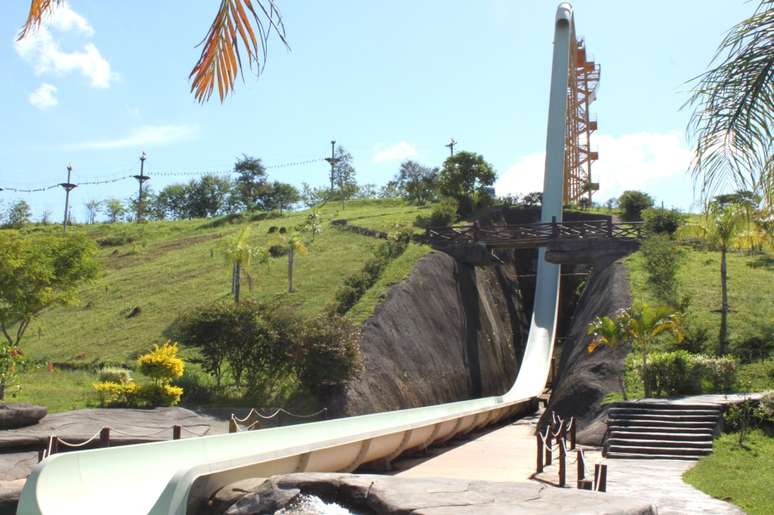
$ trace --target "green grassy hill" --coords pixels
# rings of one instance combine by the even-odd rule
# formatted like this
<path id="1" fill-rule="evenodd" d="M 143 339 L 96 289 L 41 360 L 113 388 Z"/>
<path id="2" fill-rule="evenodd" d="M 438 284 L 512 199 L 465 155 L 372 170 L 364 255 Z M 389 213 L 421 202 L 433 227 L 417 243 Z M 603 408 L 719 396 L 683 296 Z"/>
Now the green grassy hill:
<path id="1" fill-rule="evenodd" d="M 32 365 L 22 376 L 23 389 L 17 400 L 41 403 L 55 411 L 83 406 L 90 402 L 90 385 L 100 364 L 114 364 L 132 366 L 137 355 L 166 340 L 165 332 L 180 314 L 193 307 L 227 298 L 230 294 L 230 271 L 221 252 L 222 241 L 241 230 L 245 223 L 251 225 L 254 242 L 267 246 L 280 243 L 279 236 L 267 233 L 271 226 L 292 228 L 306 220 L 307 211 L 300 211 L 265 220 L 244 218 L 150 222 L 141 224 L 103 224 L 72 227 L 98 242 L 102 272 L 96 281 L 82 288 L 78 305 L 48 309 L 32 324 L 22 344 L 26 356 Z M 323 310 L 334 298 L 335 293 L 346 277 L 359 270 L 380 243 L 378 239 L 357 234 L 330 224 L 333 219 L 346 219 L 352 224 L 387 232 L 395 230 L 398 225 L 411 226 L 417 215 L 429 211 L 429 207 L 417 207 L 397 201 L 353 201 L 326 205 L 321 210 L 323 228 L 313 241 L 306 235 L 309 256 L 296 255 L 294 273 L 295 293 L 287 293 L 287 257 L 272 258 L 269 266 L 254 266 L 252 292 L 243 284 L 243 297 L 264 301 L 281 299 L 303 315 L 313 315 Z M 379 280 L 352 310 L 352 320 L 363 322 L 392 285 L 407 276 L 416 260 L 430 250 L 426 247 L 412 244 L 402 257 L 389 264 Z M 61 228 L 50 226 L 31 229 L 53 231 Z M 192 352 L 186 348 L 182 355 L 190 357 Z M 54 373 L 47 364 L 53 363 Z"/>

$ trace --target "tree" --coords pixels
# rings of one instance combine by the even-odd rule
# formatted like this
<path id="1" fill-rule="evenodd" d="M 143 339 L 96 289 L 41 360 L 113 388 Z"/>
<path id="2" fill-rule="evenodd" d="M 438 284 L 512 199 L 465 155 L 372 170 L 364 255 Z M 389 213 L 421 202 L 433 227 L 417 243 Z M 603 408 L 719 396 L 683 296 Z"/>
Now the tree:
<path id="1" fill-rule="evenodd" d="M 189 217 L 202 218 L 219 215 L 225 207 L 227 198 L 231 189 L 231 181 L 227 178 L 214 175 L 204 175 L 198 180 L 193 180 L 189 182 L 188 189 L 189 194 L 188 201 Z"/>
<path id="2" fill-rule="evenodd" d="M 299 191 L 293 185 L 276 181 L 271 184 L 263 202 L 264 208 L 268 211 L 278 209 L 281 215 L 284 209 L 288 209 L 294 204 L 300 201 L 301 197 Z"/>
<path id="3" fill-rule="evenodd" d="M 18 229 L 30 223 L 32 214 L 29 204 L 23 200 L 18 200 L 11 205 L 6 212 L 5 217 L 5 226 L 14 229 Z"/>
<path id="4" fill-rule="evenodd" d="M 284 24 L 275 0 L 222 0 L 210 28 L 201 44 L 202 51 L 198 61 L 189 75 L 191 82 L 191 91 L 199 102 L 204 102 L 210 98 L 216 86 L 221 102 L 233 90 L 237 75 L 242 69 L 242 62 L 240 48 L 247 54 L 249 66 L 260 74 L 265 66 L 269 38 L 273 32 L 287 46 Z M 17 39 L 21 40 L 32 31 L 38 28 L 44 17 L 57 6 L 62 4 L 65 0 L 31 0 L 27 19 Z"/>
<path id="5" fill-rule="evenodd" d="M 462 216 L 468 215 L 472 210 L 473 203 L 477 200 L 476 197 L 486 195 L 489 188 L 493 185 L 496 178 L 496 174 L 492 166 L 484 160 L 483 156 L 475 153 L 463 151 L 447 158 L 438 176 L 438 186 L 441 194 L 455 199 L 458 203 L 458 213 Z"/>
<path id="6" fill-rule="evenodd" d="M 438 185 L 437 182 L 439 172 L 437 168 L 432 168 L 425 167 L 414 161 L 408 160 L 402 163 L 398 173 L 391 182 L 394 184 L 394 188 L 397 193 L 408 201 L 421 205 L 434 200 L 437 196 Z"/>
<path id="7" fill-rule="evenodd" d="M 238 174 L 234 182 L 234 190 L 233 194 L 237 197 L 239 203 L 248 210 L 257 208 L 260 199 L 265 197 L 269 189 L 266 171 L 260 159 L 248 156 L 243 154 L 242 158 L 237 161 L 234 166 L 234 172 Z"/>
<path id="8" fill-rule="evenodd" d="M 729 309 L 728 300 L 727 267 L 727 252 L 740 225 L 741 219 L 741 210 L 737 204 L 724 204 L 712 203 L 710 207 L 710 212 L 713 219 L 713 226 L 712 239 L 718 244 L 721 254 L 720 272 L 721 276 L 721 319 L 720 324 L 718 354 L 723 355 L 728 352 L 728 313 Z"/>
<path id="9" fill-rule="evenodd" d="M 522 199 L 522 204 L 527 207 L 536 206 L 542 205 L 543 192 L 532 192 L 525 195 Z"/>
<path id="10" fill-rule="evenodd" d="M 688 128 L 696 138 L 692 176 L 706 196 L 710 196 L 722 187 L 730 184 L 765 195 L 767 205 L 773 205 L 771 185 L 774 180 L 774 157 L 771 128 L 774 99 L 774 37 L 774 3 L 770 0 L 761 0 L 752 16 L 735 25 L 727 34 L 719 46 L 709 70 L 694 80 L 694 89 L 686 105 L 694 109 Z"/>
<path id="11" fill-rule="evenodd" d="M 677 273 L 681 264 L 683 255 L 677 243 L 667 234 L 654 233 L 649 235 L 642 243 L 641 251 L 648 278 L 647 285 L 657 300 L 673 308 L 678 308 L 680 304 L 678 292 L 678 284 Z"/>
<path id="12" fill-rule="evenodd" d="M 19 352 L 21 341 L 28 327 L 41 311 L 55 304 L 68 304 L 76 301 L 80 284 L 95 277 L 97 272 L 97 263 L 94 257 L 96 250 L 93 242 L 77 235 L 21 235 L 15 231 L 2 231 L 0 235 L 0 327 L 4 340 L 0 348 L 0 354 L 7 355 Z M 0 374 L 0 400 L 6 386 Z M 8 363 L 0 358 L 0 367 Z"/>
<path id="13" fill-rule="evenodd" d="M 587 328 L 587 334 L 593 336 L 588 346 L 588 352 L 593 352 L 600 346 L 604 345 L 614 347 L 624 341 L 628 341 L 641 353 L 642 363 L 641 375 L 643 382 L 645 397 L 651 397 L 651 386 L 646 374 L 648 353 L 658 338 L 663 334 L 671 334 L 676 342 L 681 342 L 684 337 L 682 321 L 680 315 L 667 306 L 650 306 L 646 304 L 637 304 L 628 309 L 617 312 L 613 318 L 607 317 L 596 317 Z"/>
<path id="14" fill-rule="evenodd" d="M 652 207 L 654 202 L 651 196 L 646 193 L 634 190 L 627 190 L 622 193 L 618 200 L 619 207 L 622 211 L 622 218 L 626 221 L 638 221 L 642 220 L 642 213 L 644 210 Z"/>
<path id="15" fill-rule="evenodd" d="M 356 178 L 356 171 L 353 165 L 353 156 L 340 145 L 336 147 L 335 156 L 337 160 L 330 175 L 332 199 L 339 200 L 349 200 L 358 190 Z"/>
<path id="16" fill-rule="evenodd" d="M 96 218 L 100 211 L 102 206 L 102 202 L 95 200 L 91 200 L 86 202 L 85 206 L 88 214 L 88 224 L 95 224 Z"/>
<path id="17" fill-rule="evenodd" d="M 156 197 L 154 210 L 162 214 L 164 218 L 171 218 L 175 219 L 190 218 L 189 185 L 183 184 L 171 184 L 163 188 Z"/>
<path id="18" fill-rule="evenodd" d="M 360 336 L 360 329 L 345 317 L 334 314 L 323 314 L 310 319 L 305 325 L 302 337 L 299 378 L 305 387 L 323 401 L 329 400 L 330 395 L 359 374 L 363 368 L 359 344 Z"/>
<path id="19" fill-rule="evenodd" d="M 288 254 L 287 252 L 288 260 L 288 292 L 293 294 L 294 290 L 293 282 L 294 258 L 296 252 L 303 256 L 307 256 L 309 252 L 302 239 L 299 233 L 295 232 L 287 238 Z"/>
<path id="20" fill-rule="evenodd" d="M 125 207 L 122 201 L 116 198 L 110 198 L 104 201 L 104 207 L 110 223 L 115 223 L 121 219 L 126 213 Z"/>
<path id="21" fill-rule="evenodd" d="M 321 204 L 327 201 L 331 195 L 331 191 L 325 188 L 311 186 L 305 182 L 302 185 L 301 200 L 305 206 L 310 208 Z"/>
<path id="22" fill-rule="evenodd" d="M 232 287 L 231 292 L 236 303 L 240 302 L 241 279 L 243 272 L 248 280 L 249 289 L 252 289 L 252 277 L 250 274 L 250 269 L 254 262 L 261 264 L 265 264 L 269 262 L 269 254 L 264 248 L 251 244 L 249 240 L 250 236 L 250 226 L 246 225 L 242 229 L 239 234 L 226 240 L 223 252 L 227 262 L 232 268 Z"/>

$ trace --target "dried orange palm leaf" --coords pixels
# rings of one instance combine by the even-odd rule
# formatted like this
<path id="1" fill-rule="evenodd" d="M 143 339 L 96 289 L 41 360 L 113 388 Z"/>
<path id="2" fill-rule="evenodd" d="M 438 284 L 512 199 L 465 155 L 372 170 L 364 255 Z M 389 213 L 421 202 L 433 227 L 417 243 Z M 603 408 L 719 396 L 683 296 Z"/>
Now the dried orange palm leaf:
<path id="1" fill-rule="evenodd" d="M 44 15 L 52 11 L 55 6 L 63 2 L 63 0 L 31 0 L 28 16 L 26 21 L 19 33 L 17 40 L 20 40 L 26 36 L 30 31 L 34 30 L 40 26 Z"/>
<path id="2" fill-rule="evenodd" d="M 240 49 L 246 51 L 251 69 L 256 64 L 256 72 L 260 75 L 266 60 L 268 39 L 273 29 L 283 43 L 287 46 L 284 27 L 281 16 L 273 0 L 222 0 L 214 21 L 201 44 L 202 50 L 200 57 L 190 74 L 191 89 L 197 101 L 204 102 L 210 98 L 216 85 L 221 102 L 233 89 L 237 74 L 243 71 Z"/>

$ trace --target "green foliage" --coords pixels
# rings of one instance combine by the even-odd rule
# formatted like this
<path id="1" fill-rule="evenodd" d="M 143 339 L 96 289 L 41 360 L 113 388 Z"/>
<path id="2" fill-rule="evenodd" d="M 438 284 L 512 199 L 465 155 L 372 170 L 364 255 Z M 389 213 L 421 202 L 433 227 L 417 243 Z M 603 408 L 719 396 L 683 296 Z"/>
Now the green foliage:
<path id="1" fill-rule="evenodd" d="M 666 234 L 670 236 L 674 235 L 686 219 L 678 209 L 652 208 L 643 210 L 642 215 L 644 222 L 644 229 L 647 234 Z"/>
<path id="2" fill-rule="evenodd" d="M 139 357 L 138 364 L 140 371 L 146 376 L 151 378 L 156 383 L 166 383 L 183 375 L 184 367 L 184 361 L 177 356 L 178 348 L 177 343 L 171 342 L 167 342 L 161 345 L 155 345 L 152 351 Z"/>
<path id="3" fill-rule="evenodd" d="M 175 406 L 180 403 L 183 393 L 183 388 L 171 384 L 166 382 L 161 383 L 152 383 L 141 385 L 136 391 L 135 398 L 129 397 L 129 401 L 141 407 Z"/>
<path id="4" fill-rule="evenodd" d="M 622 212 L 622 218 L 626 221 L 638 221 L 642 220 L 642 212 L 647 209 L 652 207 L 654 202 L 651 196 L 646 193 L 634 190 L 627 190 L 622 193 L 618 200 L 618 205 Z"/>
<path id="5" fill-rule="evenodd" d="M 78 288 L 82 282 L 92 279 L 97 274 L 97 264 L 94 258 L 95 244 L 79 235 L 57 236 L 42 234 L 22 235 L 14 231 L 0 231 L 0 328 L 5 338 L 4 346 L 8 346 L 7 353 L 19 347 L 22 337 L 32 321 L 45 309 L 53 305 L 73 303 L 77 299 Z"/>
<path id="6" fill-rule="evenodd" d="M 115 223 L 120 221 L 126 214 L 126 210 L 123 203 L 120 199 L 114 198 L 108 198 L 103 203 L 104 209 L 110 223 Z"/>
<path id="7" fill-rule="evenodd" d="M 328 395 L 354 378 L 362 371 L 362 359 L 359 347 L 360 329 L 347 319 L 335 314 L 317 316 L 308 321 L 303 331 L 300 361 L 301 365 L 299 375 L 301 382 L 308 390 L 324 400 Z"/>
<path id="8" fill-rule="evenodd" d="M 98 382 L 106 382 L 126 384 L 132 382 L 133 380 L 130 370 L 118 367 L 103 367 L 98 374 Z"/>
<path id="9" fill-rule="evenodd" d="M 692 354 L 683 350 L 668 352 L 656 352 L 651 354 L 645 367 L 640 369 L 640 373 L 652 392 L 658 397 L 664 395 L 669 396 L 687 394 L 710 393 L 725 393 L 730 392 L 736 382 L 736 364 L 733 359 L 725 357 L 716 357 Z"/>
<path id="10" fill-rule="evenodd" d="M 666 234 L 653 234 L 643 241 L 641 248 L 645 268 L 648 274 L 648 285 L 654 296 L 659 302 L 675 308 L 679 306 L 677 276 L 682 260 L 682 253 L 679 246 Z"/>
<path id="11" fill-rule="evenodd" d="M 493 167 L 479 154 L 464 151 L 447 158 L 438 176 L 438 185 L 440 193 L 445 196 L 455 199 L 458 203 L 457 213 L 461 216 L 466 216 L 471 213 L 475 203 L 480 195 L 487 195 L 488 188 L 492 186 L 496 178 L 496 173 Z"/>
<path id="12" fill-rule="evenodd" d="M 444 198 L 439 204 L 435 206 L 429 216 L 418 215 L 415 222 L 416 226 L 425 228 L 430 227 L 440 227 L 449 226 L 457 220 L 457 203 L 452 199 L 448 198 Z"/>
<path id="13" fill-rule="evenodd" d="M 11 205 L 4 214 L 4 221 L 2 225 L 5 227 L 15 229 L 19 229 L 27 225 L 31 222 L 32 212 L 28 203 L 23 200 L 18 200 Z"/>
<path id="14" fill-rule="evenodd" d="M 421 206 L 436 199 L 438 188 L 437 180 L 439 172 L 437 168 L 432 168 L 425 167 L 414 161 L 408 160 L 401 164 L 399 172 L 389 184 L 388 189 L 410 202 Z"/>
<path id="15" fill-rule="evenodd" d="M 234 184 L 233 194 L 235 203 L 239 203 L 243 209 L 249 210 L 261 207 L 259 200 L 266 194 L 269 189 L 267 178 L 266 170 L 262 163 L 261 159 L 248 156 L 243 154 L 242 158 L 237 161 L 234 166 L 234 170 L 237 174 Z"/>

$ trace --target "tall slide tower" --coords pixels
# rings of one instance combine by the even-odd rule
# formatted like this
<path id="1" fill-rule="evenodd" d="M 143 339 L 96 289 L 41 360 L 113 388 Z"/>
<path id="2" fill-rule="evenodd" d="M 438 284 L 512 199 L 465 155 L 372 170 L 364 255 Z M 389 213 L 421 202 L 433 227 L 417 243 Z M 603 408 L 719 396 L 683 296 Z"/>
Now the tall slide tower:
<path id="1" fill-rule="evenodd" d="M 574 27 L 571 27 L 571 43 L 567 98 L 567 112 L 564 171 L 564 204 L 579 203 L 585 196 L 591 206 L 592 195 L 598 188 L 598 183 L 592 182 L 591 164 L 598 159 L 598 152 L 591 150 L 590 140 L 592 132 L 597 131 L 597 121 L 591 119 L 589 107 L 595 101 L 600 77 L 600 65 L 588 58 L 584 39 L 576 39 Z"/>

